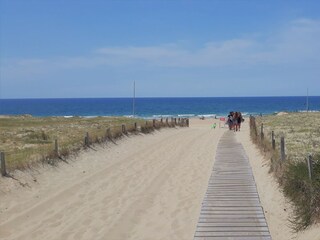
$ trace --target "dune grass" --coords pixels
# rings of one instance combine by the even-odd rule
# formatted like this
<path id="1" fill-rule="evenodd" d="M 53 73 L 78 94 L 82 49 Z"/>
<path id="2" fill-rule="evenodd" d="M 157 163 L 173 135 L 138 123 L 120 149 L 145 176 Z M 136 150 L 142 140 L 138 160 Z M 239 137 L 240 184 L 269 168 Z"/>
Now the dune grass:
<path id="1" fill-rule="evenodd" d="M 256 118 L 258 127 L 263 123 L 265 131 L 266 138 L 271 139 L 271 131 L 273 130 L 275 134 L 276 140 L 276 144 L 279 145 L 280 138 L 281 136 L 285 137 L 287 154 L 288 159 L 295 161 L 295 160 L 300 161 L 310 153 L 320 153 L 320 113 L 292 113 L 278 116 L 274 115 L 259 117 Z"/>
<path id="2" fill-rule="evenodd" d="M 149 121 L 146 125 L 146 120 L 121 117 L 102 117 L 88 118 L 74 117 L 70 118 L 58 117 L 49 117 L 14 116 L 10 117 L 0 117 L 0 150 L 6 153 L 6 160 L 7 170 L 23 169 L 36 163 L 43 162 L 54 163 L 53 160 L 56 157 L 54 151 L 54 143 L 56 138 L 58 140 L 60 156 L 66 156 L 71 153 L 75 153 L 84 146 L 84 137 L 88 131 L 91 144 L 105 141 L 108 129 L 111 138 L 116 138 L 122 136 L 122 124 L 125 124 L 127 132 L 134 132 L 136 122 L 140 131 L 146 133 L 153 130 L 153 122 Z M 157 121 L 156 126 L 161 127 L 168 126 L 167 124 Z"/>
<path id="3" fill-rule="evenodd" d="M 294 211 L 290 219 L 292 227 L 296 232 L 304 229 L 314 223 L 319 222 L 320 218 L 320 113 L 289 113 L 289 114 L 258 117 L 254 118 L 256 126 L 251 126 L 251 136 L 253 141 L 258 144 L 262 152 L 271 159 L 270 166 L 270 170 L 274 175 L 283 189 L 284 194 L 290 199 L 294 207 Z M 285 137 L 285 144 L 286 160 L 281 162 L 280 153 L 280 137 Z M 310 179 L 306 161 L 309 155 L 313 158 L 313 171 L 312 178 Z M 271 143 L 271 131 L 273 130 L 276 142 L 276 149 L 274 150 Z M 261 138 L 261 124 L 263 124 L 264 134 L 264 139 Z"/>

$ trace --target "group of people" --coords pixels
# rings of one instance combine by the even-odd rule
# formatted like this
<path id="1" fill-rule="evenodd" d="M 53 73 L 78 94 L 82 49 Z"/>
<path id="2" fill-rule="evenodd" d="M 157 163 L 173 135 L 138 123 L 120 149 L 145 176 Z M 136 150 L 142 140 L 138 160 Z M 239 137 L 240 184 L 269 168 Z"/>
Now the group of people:
<path id="1" fill-rule="evenodd" d="M 244 120 L 242 116 L 241 112 L 230 112 L 228 116 L 227 123 L 229 127 L 229 130 L 240 131 L 241 125 L 241 124 Z"/>

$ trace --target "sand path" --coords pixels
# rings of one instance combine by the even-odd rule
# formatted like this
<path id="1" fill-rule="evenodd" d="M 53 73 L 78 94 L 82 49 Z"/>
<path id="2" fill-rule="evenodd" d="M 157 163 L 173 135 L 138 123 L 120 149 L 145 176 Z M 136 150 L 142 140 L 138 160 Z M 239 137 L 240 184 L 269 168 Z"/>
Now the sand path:
<path id="1" fill-rule="evenodd" d="M 217 144 L 220 137 L 226 129 L 210 129 L 210 124 L 215 120 L 194 120 L 190 128 L 162 130 L 154 134 L 143 136 L 127 137 L 119 141 L 117 145 L 110 144 L 104 147 L 96 147 L 98 151 L 91 150 L 80 154 L 77 159 L 69 164 L 62 164 L 57 168 L 46 168 L 37 173 L 33 172 L 33 179 L 28 179 L 23 172 L 18 178 L 28 183 L 29 187 L 15 187 L 9 186 L 10 192 L 2 193 L 0 207 L 0 239 L 136 239 L 192 239 L 195 231 L 201 205 L 213 164 Z M 11 184 L 10 179 L 6 179 L 0 185 L 1 189 Z"/>

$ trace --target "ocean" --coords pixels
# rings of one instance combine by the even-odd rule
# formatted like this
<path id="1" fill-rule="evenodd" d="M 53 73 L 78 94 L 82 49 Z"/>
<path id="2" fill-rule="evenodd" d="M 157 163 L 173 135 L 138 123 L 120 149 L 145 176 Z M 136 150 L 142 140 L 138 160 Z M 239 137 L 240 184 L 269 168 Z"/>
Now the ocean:
<path id="1" fill-rule="evenodd" d="M 203 116 L 207 117 L 220 116 L 225 116 L 231 111 L 240 111 L 245 115 L 274 114 L 278 112 L 285 111 L 294 112 L 306 110 L 306 97 L 204 97 L 198 98 L 135 98 L 135 116 L 143 118 L 151 118 L 177 116 L 178 117 L 192 117 Z M 97 116 L 133 116 L 133 102 L 132 98 L 79 98 L 73 99 L 69 98 L 67 99 L 0 99 L 0 115 L 20 115 L 29 114 L 35 116 L 63 116 L 67 117 L 74 116 L 92 117 Z M 313 96 L 308 98 L 310 111 L 320 111 L 320 96 Z"/>

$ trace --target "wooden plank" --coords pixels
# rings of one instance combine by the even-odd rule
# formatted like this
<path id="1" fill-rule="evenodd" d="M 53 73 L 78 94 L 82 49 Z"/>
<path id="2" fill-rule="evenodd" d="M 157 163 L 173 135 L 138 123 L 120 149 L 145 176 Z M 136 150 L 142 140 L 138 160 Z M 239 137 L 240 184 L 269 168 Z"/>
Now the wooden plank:
<path id="1" fill-rule="evenodd" d="M 253 204 L 258 204 L 259 207 L 260 205 L 260 203 L 258 198 L 250 199 L 246 200 L 242 199 L 231 199 L 227 200 L 219 199 L 209 198 L 205 197 L 203 201 L 207 203 L 210 202 L 213 204 L 225 204 L 230 205 L 228 204 L 233 204 L 237 203 L 241 205 L 242 204 L 246 204 L 248 206 L 253 206 Z"/>
<path id="2" fill-rule="evenodd" d="M 256 189 L 253 187 L 233 187 L 217 186 L 219 187 L 215 186 L 211 186 L 213 187 L 209 187 L 208 186 L 207 191 L 211 191 L 215 192 L 215 191 L 232 192 L 243 192 L 245 191 L 256 192 Z"/>
<path id="3" fill-rule="evenodd" d="M 223 179 L 221 178 L 219 179 L 213 179 L 209 181 L 209 184 L 215 184 L 219 183 L 228 184 L 254 184 L 254 180 L 252 179 L 231 179 L 227 178 Z"/>
<path id="4" fill-rule="evenodd" d="M 217 198 L 222 197 L 240 197 L 238 198 L 245 197 L 258 197 L 258 194 L 256 194 L 248 192 L 249 193 L 243 192 L 237 192 L 233 194 L 231 192 L 224 194 L 219 194 L 215 193 L 212 191 L 208 192 L 206 192 L 205 197 L 214 197 L 212 198 L 217 197 Z"/>
<path id="5" fill-rule="evenodd" d="M 216 195 L 217 197 L 217 193 L 223 193 L 230 194 L 234 193 L 239 194 L 252 194 L 256 193 L 256 191 L 249 189 L 240 189 L 234 190 L 236 189 L 231 189 L 225 188 L 227 189 L 221 188 L 217 188 L 219 189 L 208 189 L 206 193 L 208 196 L 208 194 L 210 195 L 214 195 L 212 196 Z"/>
<path id="6" fill-rule="evenodd" d="M 208 188 L 207 190 L 207 194 L 208 192 L 211 193 L 212 191 L 213 195 L 216 191 L 229 192 L 255 192 L 257 191 L 253 188 L 238 188 L 222 187 L 216 187 L 214 188 Z"/>
<path id="7" fill-rule="evenodd" d="M 202 215 L 207 214 L 216 214 L 233 215 L 240 215 L 253 214 L 257 215 L 258 214 L 263 214 L 263 211 L 249 210 L 239 210 L 241 211 L 234 210 L 230 211 L 220 210 L 201 210 L 201 213 Z"/>
<path id="8" fill-rule="evenodd" d="M 241 190 L 235 191 L 237 190 L 221 189 L 208 189 L 206 193 L 206 195 L 217 196 L 223 195 L 226 196 L 230 195 L 235 196 L 247 195 L 245 196 L 253 195 L 258 195 L 257 192 L 256 192 L 252 190 L 248 191 L 249 190 Z"/>
<path id="9" fill-rule="evenodd" d="M 264 219 L 264 214 L 259 214 L 247 215 L 243 215 L 239 214 L 235 215 L 217 214 L 201 214 L 201 218 L 205 218 L 207 219 L 211 218 L 223 220 L 227 221 L 231 218 L 232 219 L 236 218 L 239 219 Z"/>
<path id="10" fill-rule="evenodd" d="M 232 222 L 227 223 L 205 222 L 200 222 L 199 224 L 198 222 L 198 227 L 232 227 L 230 226 L 237 227 L 266 227 L 267 225 L 267 223 L 265 222 Z"/>
<path id="11" fill-rule="evenodd" d="M 271 237 L 269 236 L 244 236 L 246 237 L 240 236 L 233 236 L 232 239 L 235 240 L 271 240 Z M 194 240 L 218 240 L 216 239 L 223 240 L 230 240 L 230 237 L 226 236 L 219 236 L 213 237 L 215 236 L 210 236 L 202 237 L 196 236 L 195 235 Z"/>
<path id="12" fill-rule="evenodd" d="M 230 201 L 226 203 L 220 202 L 215 202 L 213 203 L 209 201 L 206 201 L 202 203 L 202 206 L 214 206 L 219 207 L 217 206 L 222 207 L 232 207 L 239 206 L 243 207 L 254 206 L 259 207 L 260 205 L 261 207 L 260 202 L 251 203 L 247 203 L 243 202 L 245 203 L 240 202 L 239 204 L 239 202 L 235 204 L 234 202 L 230 202 Z"/>
<path id="13" fill-rule="evenodd" d="M 216 212 L 222 211 L 226 213 L 233 212 L 243 212 L 241 213 L 250 212 L 262 212 L 263 214 L 263 209 L 256 207 L 251 208 L 247 207 L 212 207 L 202 206 L 201 209 L 201 211 L 205 211 Z"/>
<path id="14" fill-rule="evenodd" d="M 252 189 L 256 190 L 256 187 L 251 184 L 235 184 L 219 183 L 213 183 L 208 185 L 208 189 L 220 189 L 218 188 L 225 189 L 236 189 L 234 190 L 241 189 Z"/>
<path id="15" fill-rule="evenodd" d="M 199 218 L 199 223 L 215 223 L 228 224 L 235 223 L 233 224 L 242 223 L 250 223 L 254 224 L 261 223 L 266 223 L 266 220 L 264 219 L 255 219 L 251 218 L 245 219 L 236 219 L 238 218 L 231 219 L 227 219 L 221 220 L 223 219 L 208 218 L 203 217 Z"/>
<path id="16" fill-rule="evenodd" d="M 220 195 L 209 193 L 204 196 L 205 198 L 218 199 L 227 199 L 229 198 L 233 200 L 237 200 L 238 198 L 238 200 L 253 199 L 251 200 L 255 199 L 259 199 L 259 197 L 258 195 L 254 195 L 238 194 L 231 195 L 231 194 L 226 195 L 220 194 Z"/>
<path id="17" fill-rule="evenodd" d="M 205 196 L 208 197 L 217 197 L 222 196 L 229 197 L 227 196 L 242 197 L 253 197 L 260 196 L 256 193 L 252 192 L 238 192 L 226 191 L 224 195 L 223 192 L 224 191 L 219 190 L 219 192 L 212 191 L 206 192 Z"/>
<path id="18" fill-rule="evenodd" d="M 247 205 L 251 206 L 256 203 L 260 204 L 259 198 L 258 197 L 252 198 L 233 198 L 229 197 L 213 198 L 209 198 L 205 197 L 203 200 L 203 201 L 208 202 L 217 203 L 221 203 L 226 202 L 227 204 L 231 203 L 235 204 L 236 203 L 242 204 L 243 203 L 247 203 Z"/>
<path id="19" fill-rule="evenodd" d="M 245 232 L 267 232 L 269 231 L 267 226 L 198 226 L 196 230 L 198 232 L 240 232 L 238 231 Z"/>
<path id="20" fill-rule="evenodd" d="M 223 191 L 219 191 L 221 190 L 214 192 L 216 193 L 211 193 L 211 195 L 218 196 L 239 196 L 243 195 L 250 196 L 258 196 L 258 193 L 256 192 L 237 192 Z"/>
<path id="21" fill-rule="evenodd" d="M 207 190 L 222 189 L 226 190 L 231 189 L 229 190 L 236 189 L 240 189 L 238 190 L 245 189 L 254 189 L 252 188 L 257 189 L 251 184 L 244 184 L 240 185 L 230 184 L 223 183 L 225 184 L 220 183 L 222 184 L 216 184 L 208 185 L 208 186 Z"/>
<path id="22" fill-rule="evenodd" d="M 249 203 L 251 201 L 259 201 L 259 196 L 257 195 L 248 196 L 242 195 L 242 197 L 239 195 L 216 195 L 214 196 L 204 196 L 204 198 L 207 202 L 209 200 L 218 201 L 222 201 L 226 200 L 231 201 L 248 202 L 246 201 L 247 199 Z M 231 200 L 228 200 L 229 199 Z"/>
<path id="23" fill-rule="evenodd" d="M 214 207 L 202 206 L 201 210 L 202 209 L 205 209 L 215 211 L 215 210 L 222 211 L 220 210 L 227 211 L 246 211 L 250 210 L 263 211 L 263 208 L 261 207 Z"/>
<path id="24" fill-rule="evenodd" d="M 258 237 L 264 236 L 265 237 L 270 236 L 269 231 L 245 231 L 243 232 L 239 231 L 236 231 L 232 232 L 197 232 L 196 231 L 195 236 L 201 236 L 203 237 L 210 236 L 227 237 L 225 236 L 231 237 L 235 237 L 239 236 L 243 237 L 245 236 Z"/>

